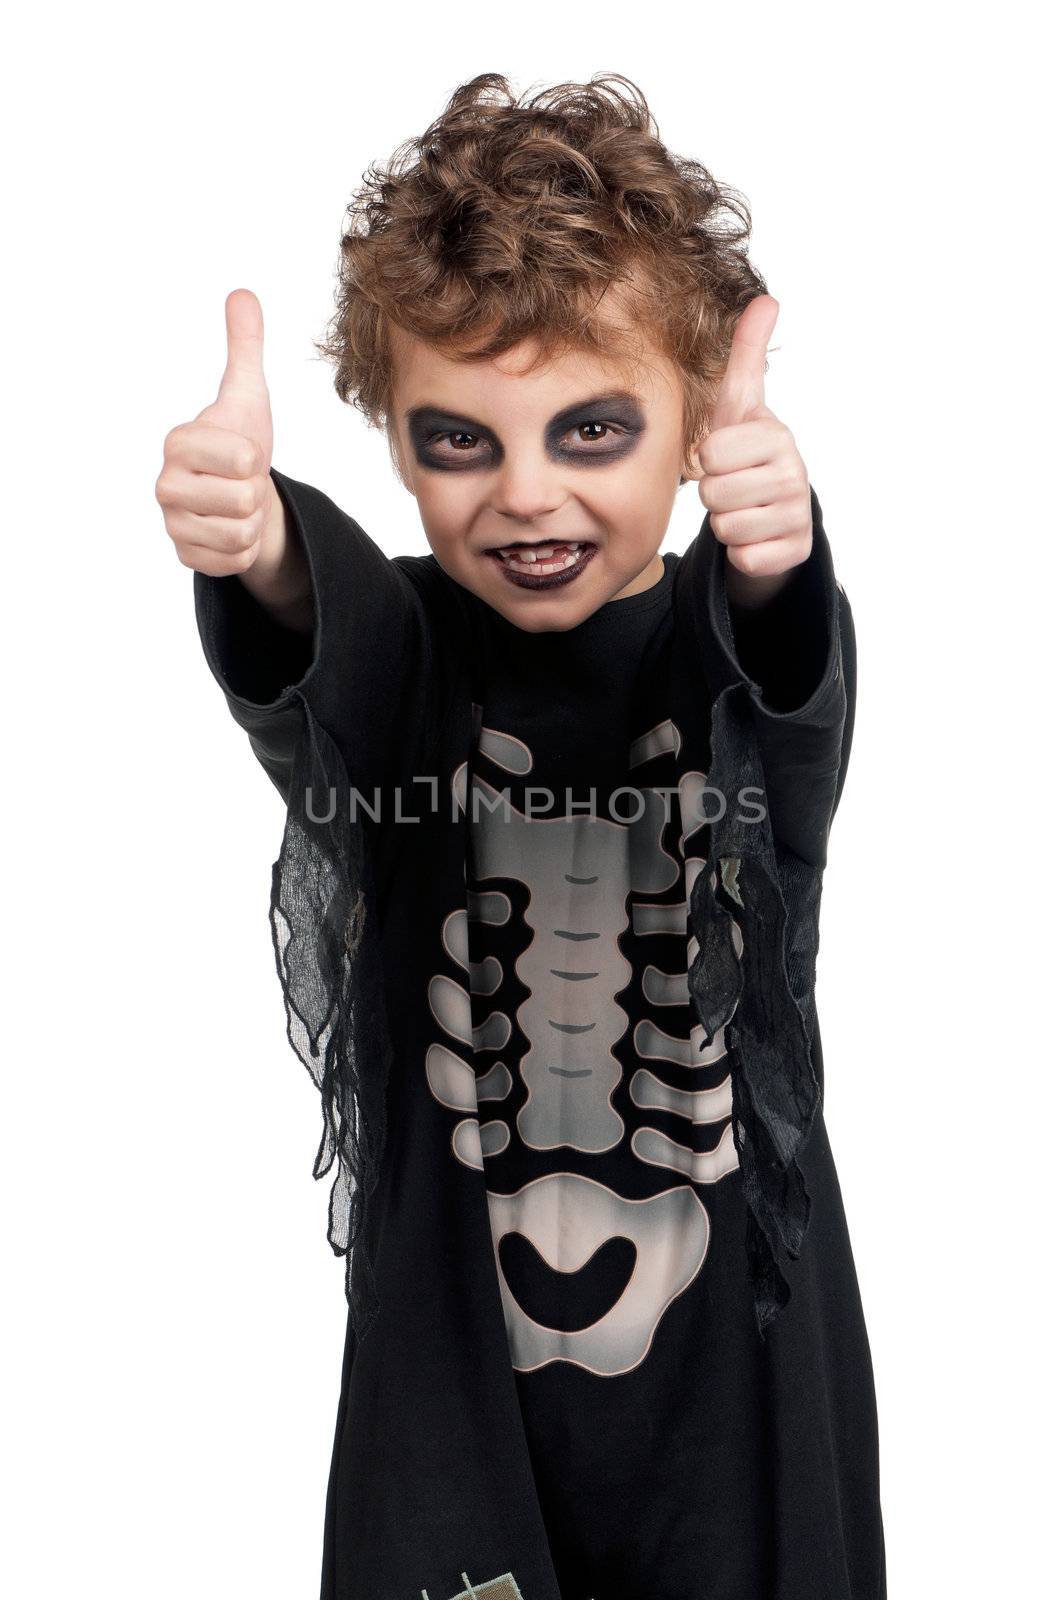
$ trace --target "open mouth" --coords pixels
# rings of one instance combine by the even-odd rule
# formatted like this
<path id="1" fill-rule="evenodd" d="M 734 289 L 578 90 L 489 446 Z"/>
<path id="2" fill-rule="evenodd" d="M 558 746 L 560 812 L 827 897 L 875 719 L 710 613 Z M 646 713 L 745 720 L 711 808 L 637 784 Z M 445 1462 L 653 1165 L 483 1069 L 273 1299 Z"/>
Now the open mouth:
<path id="1" fill-rule="evenodd" d="M 543 541 L 537 544 L 518 543 L 492 549 L 486 552 L 497 564 L 506 578 L 522 587 L 533 588 L 553 587 L 560 583 L 570 582 L 584 570 L 595 553 L 597 546 L 588 541 Z"/>

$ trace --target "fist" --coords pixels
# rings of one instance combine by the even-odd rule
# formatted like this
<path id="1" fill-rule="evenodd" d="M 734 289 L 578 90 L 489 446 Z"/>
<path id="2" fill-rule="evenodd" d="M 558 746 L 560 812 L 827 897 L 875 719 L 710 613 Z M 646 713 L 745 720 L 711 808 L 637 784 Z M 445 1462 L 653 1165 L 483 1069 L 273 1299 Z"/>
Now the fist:
<path id="1" fill-rule="evenodd" d="M 778 301 L 761 294 L 746 307 L 735 328 L 728 364 L 711 414 L 709 430 L 694 451 L 692 477 L 699 482 L 699 497 L 710 514 L 710 525 L 716 538 L 726 546 L 728 561 L 745 579 L 731 581 L 741 598 L 767 598 L 783 585 L 787 573 L 811 555 L 813 523 L 808 475 L 790 430 L 764 404 L 764 370 L 768 343 L 779 313 Z"/>
<path id="2" fill-rule="evenodd" d="M 238 288 L 226 299 L 227 363 L 216 399 L 191 421 L 175 426 L 165 438 L 163 467 L 155 486 L 155 496 L 163 511 L 165 525 L 183 565 L 215 577 L 279 566 L 284 552 L 284 510 L 269 473 L 273 450 L 272 418 L 263 365 L 264 326 L 260 303 L 251 291 Z"/>

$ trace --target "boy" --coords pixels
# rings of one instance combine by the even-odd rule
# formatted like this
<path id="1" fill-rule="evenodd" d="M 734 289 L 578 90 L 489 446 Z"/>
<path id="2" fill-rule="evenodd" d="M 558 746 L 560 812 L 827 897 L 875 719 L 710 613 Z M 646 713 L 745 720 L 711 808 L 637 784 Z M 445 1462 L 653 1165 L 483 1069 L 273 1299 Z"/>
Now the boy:
<path id="1" fill-rule="evenodd" d="M 169 435 L 156 493 L 183 563 L 193 568 L 201 641 L 230 708 L 289 807 L 270 911 L 292 1042 L 320 1088 L 325 1126 L 315 1176 L 337 1164 L 328 1237 L 347 1258 L 348 1328 L 325 1526 L 322 1600 L 436 1600 L 456 1594 L 541 1600 L 872 1600 L 885 1596 L 874 1387 L 857 1283 L 825 1125 L 814 977 L 822 867 L 851 742 L 856 662 L 850 614 L 796 442 L 763 401 L 764 360 L 778 309 L 745 257 L 741 206 L 700 167 L 664 152 L 641 94 L 624 78 L 560 86 L 518 106 L 497 74 L 460 87 L 439 120 L 352 205 L 331 342 L 338 391 L 385 427 L 398 476 L 416 497 L 432 555 L 389 559 L 327 496 L 275 471 L 260 306 L 247 290 L 227 298 L 228 362 L 216 403 Z M 707 517 L 685 555 L 659 554 L 679 483 L 696 478 Z"/>

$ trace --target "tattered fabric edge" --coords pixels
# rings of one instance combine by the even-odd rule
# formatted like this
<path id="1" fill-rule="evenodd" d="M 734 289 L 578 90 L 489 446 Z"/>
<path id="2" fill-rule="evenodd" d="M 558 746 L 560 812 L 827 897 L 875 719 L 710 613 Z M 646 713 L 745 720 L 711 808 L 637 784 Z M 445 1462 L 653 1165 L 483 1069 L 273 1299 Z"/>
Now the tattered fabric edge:
<path id="1" fill-rule="evenodd" d="M 703 790 L 703 807 L 710 826 L 712 860 L 694 881 L 690 913 L 700 948 L 688 971 L 690 991 L 708 1043 L 723 1025 L 733 1096 L 732 1126 L 747 1206 L 746 1250 L 753 1287 L 756 1323 L 760 1338 L 790 1300 L 791 1290 L 781 1266 L 783 1252 L 796 1261 L 809 1223 L 812 1204 L 799 1161 L 822 1099 L 811 1053 L 814 971 L 822 871 L 802 865 L 787 874 L 793 915 L 788 919 L 764 789 L 764 778 L 747 686 L 737 682 L 719 693 L 712 708 L 710 767 Z M 742 953 L 737 953 L 732 935 L 735 922 L 741 931 Z M 746 820 L 754 805 L 766 812 L 759 820 Z"/>
<path id="2" fill-rule="evenodd" d="M 343 757 L 300 693 L 294 692 L 303 714 L 290 777 L 286 822 L 279 855 L 273 866 L 270 917 L 277 971 L 286 1003 L 288 1040 L 320 1092 L 323 1128 L 312 1176 L 320 1180 L 338 1163 L 330 1195 L 327 1237 L 336 1255 L 346 1255 L 345 1291 L 356 1336 L 363 1337 L 380 1306 L 365 1238 L 367 1203 L 377 1183 L 386 1132 L 386 1091 L 391 1051 L 376 930 L 376 914 L 364 825 L 351 806 L 351 787 Z"/>

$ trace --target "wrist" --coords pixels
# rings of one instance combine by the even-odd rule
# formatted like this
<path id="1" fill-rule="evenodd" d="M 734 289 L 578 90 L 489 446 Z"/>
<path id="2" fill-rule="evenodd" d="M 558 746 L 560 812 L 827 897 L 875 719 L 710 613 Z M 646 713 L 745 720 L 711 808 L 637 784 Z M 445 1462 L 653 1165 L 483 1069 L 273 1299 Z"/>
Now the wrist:
<path id="1" fill-rule="evenodd" d="M 271 477 L 269 483 L 270 502 L 258 557 L 240 579 L 252 595 L 280 625 L 307 632 L 313 625 L 313 599 L 310 569 L 302 544 Z"/>
<path id="2" fill-rule="evenodd" d="M 742 572 L 731 560 L 729 553 L 725 565 L 725 588 L 728 601 L 731 606 L 747 610 L 756 610 L 766 605 L 780 594 L 793 582 L 797 567 L 793 567 L 782 573 L 757 575 Z"/>

